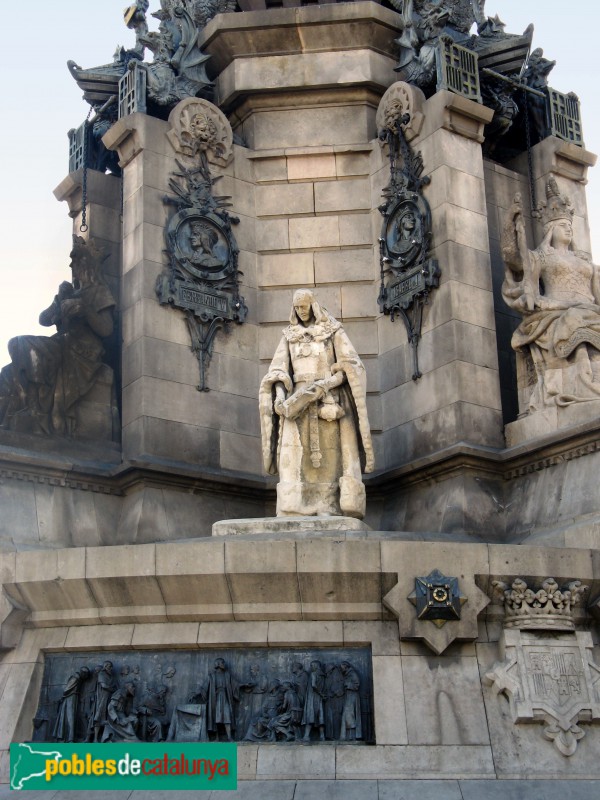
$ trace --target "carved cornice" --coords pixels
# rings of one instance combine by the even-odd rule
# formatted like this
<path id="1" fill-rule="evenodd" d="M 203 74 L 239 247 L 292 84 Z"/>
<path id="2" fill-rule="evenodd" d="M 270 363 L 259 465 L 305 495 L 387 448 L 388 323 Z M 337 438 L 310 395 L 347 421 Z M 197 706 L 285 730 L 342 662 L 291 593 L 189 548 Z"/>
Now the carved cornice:
<path id="1" fill-rule="evenodd" d="M 149 456 L 134 462 L 119 462 L 113 453 L 111 459 L 82 453 L 80 459 L 70 455 L 68 464 L 51 454 L 10 448 L 10 453 L 0 453 L 0 481 L 15 480 L 72 488 L 118 496 L 139 485 L 165 485 L 192 491 L 221 491 L 226 494 L 248 491 L 255 498 L 263 492 L 265 501 L 274 492 L 273 478 L 208 468 Z M 587 430 L 574 429 L 565 439 L 565 431 L 556 432 L 535 446 L 531 443 L 504 450 L 498 450 L 463 444 L 451 446 L 430 455 L 366 477 L 365 482 L 370 495 L 377 496 L 397 487 L 400 479 L 403 486 L 434 480 L 443 480 L 468 472 L 498 480 L 508 481 L 600 451 L 600 428 Z M 45 440 L 46 448 L 51 440 Z"/>

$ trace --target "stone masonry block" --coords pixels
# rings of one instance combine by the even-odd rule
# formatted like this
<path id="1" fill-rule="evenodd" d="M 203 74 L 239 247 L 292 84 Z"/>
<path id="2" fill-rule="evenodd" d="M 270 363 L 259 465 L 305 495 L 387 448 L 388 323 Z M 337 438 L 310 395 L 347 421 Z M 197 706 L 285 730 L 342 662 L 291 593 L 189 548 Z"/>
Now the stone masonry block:
<path id="1" fill-rule="evenodd" d="M 287 177 L 290 181 L 332 178 L 336 178 L 336 160 L 333 152 L 322 153 L 311 155 L 287 155 Z"/>
<path id="2" fill-rule="evenodd" d="M 438 246 L 445 241 L 449 241 L 468 246 L 486 252 L 489 248 L 489 238 L 486 213 L 479 213 L 448 203 L 441 203 L 432 215 L 433 246 Z"/>
<path id="3" fill-rule="evenodd" d="M 341 286 L 326 286 L 316 288 L 316 294 L 322 306 L 326 308 L 336 319 L 340 320 L 342 317 L 341 294 Z"/>
<path id="4" fill-rule="evenodd" d="M 376 355 L 378 352 L 378 332 L 372 321 L 362 320 L 354 320 L 344 324 L 344 328 L 355 348 L 362 355 Z M 384 321 L 389 322 L 389 320 Z"/>
<path id="5" fill-rule="evenodd" d="M 343 623 L 338 621 L 302 622 L 272 621 L 269 624 L 268 638 L 269 646 L 318 646 L 322 645 L 341 646 L 343 642 Z"/>
<path id="6" fill-rule="evenodd" d="M 449 281 L 454 281 L 489 291 L 492 289 L 490 257 L 487 245 L 485 251 L 475 249 L 470 246 L 461 245 L 455 242 L 447 241 L 435 246 L 434 255 L 438 260 L 441 271 L 440 283 L 443 284 Z M 430 302 L 436 297 L 434 293 Z"/>
<path id="7" fill-rule="evenodd" d="M 342 317 L 345 319 L 366 317 L 371 319 L 378 315 L 377 298 L 377 288 L 372 283 L 360 285 L 346 285 L 341 287 L 342 309 Z"/>
<path id="8" fill-rule="evenodd" d="M 201 623 L 198 638 L 198 644 L 203 647 L 226 646 L 237 646 L 246 647 L 250 645 L 257 646 L 266 646 L 268 641 L 268 627 L 270 623 L 266 621 L 255 621 L 251 622 L 205 622 Z"/>
<path id="9" fill-rule="evenodd" d="M 348 105 L 340 107 L 302 107 L 269 111 L 254 115 L 253 141 L 249 143 L 255 150 L 284 147 L 304 147 L 308 138 L 313 146 L 330 145 L 355 144 L 370 140 L 373 132 L 374 110 L 364 105 Z"/>
<path id="10" fill-rule="evenodd" d="M 162 201 L 166 192 L 150 187 L 144 186 L 137 190 L 128 200 L 123 209 L 123 235 L 125 236 L 132 232 L 137 226 L 143 223 L 148 223 L 165 228 L 170 212 L 167 204 Z"/>
<path id="11" fill-rule="evenodd" d="M 314 270 L 315 280 L 317 284 L 336 283 L 348 283 L 356 281 L 371 281 L 376 274 L 373 252 L 371 248 L 360 248 L 318 252 L 314 252 Z"/>
<path id="12" fill-rule="evenodd" d="M 371 205 L 369 181 L 365 179 L 349 179 L 332 182 L 319 182 L 314 184 L 314 194 L 315 212 L 320 213 L 327 213 L 343 211 L 352 211 L 362 209 L 370 209 Z"/>
<path id="13" fill-rule="evenodd" d="M 424 310 L 422 332 L 432 331 L 451 320 L 458 320 L 476 326 L 495 331 L 495 323 L 492 292 L 453 281 L 449 281 L 437 289 Z"/>
<path id="14" fill-rule="evenodd" d="M 362 619 L 366 618 L 375 619 L 381 616 L 379 604 L 381 595 L 380 560 L 379 548 L 372 543 L 363 541 L 338 541 L 334 539 L 301 541 L 297 542 L 298 577 L 304 617 L 311 619 L 325 619 L 344 614 L 347 618 Z M 333 600 L 339 609 L 333 613 L 331 606 Z"/>
<path id="15" fill-rule="evenodd" d="M 170 649 L 191 649 L 196 646 L 200 624 L 192 622 L 170 622 L 168 623 L 158 623 L 136 624 L 134 628 L 131 644 L 132 648 L 153 649 L 164 647 Z"/>
<path id="16" fill-rule="evenodd" d="M 123 196 L 125 203 L 134 195 L 137 190 L 145 186 L 157 189 L 163 192 L 168 191 L 169 180 L 173 171 L 177 169 L 175 158 L 169 158 L 149 150 L 144 153 L 142 157 L 136 158 L 125 167 L 123 175 L 124 184 L 123 189 Z"/>
<path id="17" fill-rule="evenodd" d="M 349 246 L 372 245 L 376 237 L 373 236 L 371 216 L 368 214 L 348 214 L 339 217 L 339 244 L 342 246 Z"/>
<path id="18" fill-rule="evenodd" d="M 232 597 L 235 618 L 240 620 L 293 618 L 300 616 L 300 594 L 295 576 L 296 572 L 296 562 L 295 543 L 282 541 L 272 542 L 229 541 L 225 542 L 225 565 Z"/>
<path id="19" fill-rule="evenodd" d="M 256 774 L 257 780 L 263 779 L 276 780 L 296 780 L 304 778 L 311 779 L 333 779 L 336 775 L 336 758 L 335 747 L 298 747 L 282 748 L 277 745 L 265 745 L 259 748 Z"/>
<path id="20" fill-rule="evenodd" d="M 128 385 L 137 379 L 146 376 L 169 381 L 174 384 L 187 384 L 195 386 L 198 382 L 198 362 L 189 345 L 179 344 L 172 342 L 162 341 L 149 337 L 144 337 L 134 341 L 130 347 L 123 353 L 123 385 Z"/>
<path id="21" fill-rule="evenodd" d="M 25 629 L 17 647 L 4 653 L 2 663 L 3 667 L 14 663 L 43 662 L 45 652 L 64 649 L 69 627 L 50 627 L 48 628 Z M 2 680 L 0 676 L 0 697 L 2 694 Z"/>
<path id="22" fill-rule="evenodd" d="M 258 313 L 260 321 L 268 323 L 289 324 L 289 320 L 294 290 L 290 288 L 285 289 L 261 291 L 258 295 Z"/>
<path id="23" fill-rule="evenodd" d="M 377 745 L 376 747 L 360 748 L 336 747 L 336 779 L 378 779 L 381 783 L 386 779 L 416 779 L 420 781 L 443 778 L 495 778 L 491 748 L 482 746 L 451 746 L 435 747 L 395 746 Z"/>
<path id="24" fill-rule="evenodd" d="M 454 658 L 450 661 L 443 657 L 427 656 L 406 656 L 401 659 L 405 693 L 412 698 L 406 709 L 407 716 L 408 742 L 412 745 L 489 745 L 489 735 L 476 658 Z"/>
<path id="25" fill-rule="evenodd" d="M 405 745 L 409 743 L 406 717 L 407 711 L 405 707 L 405 689 L 403 678 L 402 659 L 398 656 L 373 656 L 373 665 L 375 735 L 378 745 Z M 406 706 L 412 706 L 412 701 Z"/>
<path id="26" fill-rule="evenodd" d="M 146 298 L 157 302 L 157 297 L 155 289 L 157 276 L 163 271 L 163 265 L 157 262 L 149 261 L 144 259 L 135 264 L 132 268 L 125 273 L 123 277 L 123 285 L 121 310 L 126 309 L 132 306 L 142 298 Z"/>
<path id="27" fill-rule="evenodd" d="M 106 650 L 116 648 L 131 647 L 134 630 L 134 624 L 113 624 L 109 625 L 76 627 L 69 628 L 65 644 L 67 650 Z"/>
<path id="28" fill-rule="evenodd" d="M 336 247 L 340 245 L 340 234 L 338 216 L 328 216 L 293 218 L 289 220 L 289 240 L 291 249 L 298 249 Z"/>
<path id="29" fill-rule="evenodd" d="M 243 471 L 254 474 L 260 471 L 262 463 L 262 454 L 260 438 L 224 431 L 220 431 L 220 450 L 221 454 L 220 463 L 221 467 L 226 470 Z"/>
<path id="30" fill-rule="evenodd" d="M 264 252 L 289 249 L 289 224 L 287 219 L 274 219 L 272 220 L 260 220 L 256 222 L 256 246 L 258 252 Z"/>
<path id="31" fill-rule="evenodd" d="M 483 162 L 480 143 L 466 138 L 446 130 L 441 129 L 421 140 L 417 140 L 411 143 L 414 148 L 422 153 L 426 175 L 431 175 L 438 167 L 445 165 L 482 179 L 484 175 Z"/>
<path id="32" fill-rule="evenodd" d="M 215 370 L 217 379 L 213 384 L 218 386 L 219 390 L 226 393 L 248 397 L 257 398 L 259 385 L 258 372 L 258 366 L 255 361 L 222 354 L 215 354 L 211 363 L 211 369 Z M 193 374 L 196 382 L 196 369 Z"/>
<path id="33" fill-rule="evenodd" d="M 184 314 L 167 306 L 160 306 L 156 300 L 149 298 L 143 298 L 130 308 L 125 310 L 123 314 L 123 343 L 125 347 L 141 336 L 146 336 L 190 346 L 190 338 Z"/>
<path id="34" fill-rule="evenodd" d="M 400 656 L 400 646 L 397 623 L 393 621 L 380 622 L 382 621 L 344 621 L 344 645 L 370 644 L 373 656 Z"/>
<path id="35" fill-rule="evenodd" d="M 307 252 L 300 253 L 266 254 L 260 257 L 259 266 L 259 286 L 264 287 L 291 286 L 313 286 L 315 281 L 315 267 L 313 263 L 313 253 Z M 322 253 L 314 253 L 315 257 L 326 255 Z"/>
<path id="36" fill-rule="evenodd" d="M 460 208 L 465 209 L 481 214 L 486 214 L 486 199 L 484 182 L 481 177 L 470 174 L 466 171 L 455 169 L 443 164 L 430 174 L 431 181 L 429 185 L 424 188 L 424 195 L 430 205 L 434 217 L 439 206 L 445 203 L 450 203 Z"/>
<path id="37" fill-rule="evenodd" d="M 461 401 L 465 401 L 500 411 L 500 400 L 497 371 L 462 362 L 451 362 L 430 373 L 424 374 L 418 382 L 409 381 L 401 386 L 386 392 L 382 399 L 383 409 L 383 427 L 387 429 Z"/>
<path id="38" fill-rule="evenodd" d="M 283 184 L 259 186 L 256 191 L 256 212 L 258 217 L 304 214 L 312 214 L 315 209 L 315 201 L 312 183 L 298 183 L 296 184 Z"/>
<path id="39" fill-rule="evenodd" d="M 254 168 L 257 184 L 274 182 L 287 180 L 288 176 L 286 159 L 284 155 L 268 157 L 263 157 L 258 154 L 252 154 L 256 156 L 252 160 Z"/>
<path id="40" fill-rule="evenodd" d="M 336 171 L 337 177 L 345 177 L 363 175 L 369 175 L 370 169 L 370 152 L 335 152 Z"/>
<path id="41" fill-rule="evenodd" d="M 255 403 L 254 399 L 215 391 L 210 403 L 199 403 L 196 386 L 179 384 L 179 391 L 174 393 L 170 382 L 148 377 L 143 377 L 124 389 L 123 426 L 127 425 L 139 416 L 148 416 L 196 426 L 258 434 L 258 418 L 254 416 Z"/>

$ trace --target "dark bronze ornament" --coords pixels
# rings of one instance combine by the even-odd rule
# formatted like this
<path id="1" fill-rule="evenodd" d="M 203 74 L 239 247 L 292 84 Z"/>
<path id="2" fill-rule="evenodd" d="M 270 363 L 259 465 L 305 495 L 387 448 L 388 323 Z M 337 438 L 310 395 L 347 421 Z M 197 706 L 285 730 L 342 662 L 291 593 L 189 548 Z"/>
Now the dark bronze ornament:
<path id="1" fill-rule="evenodd" d="M 461 606 L 468 601 L 460 592 L 457 578 L 444 576 L 439 570 L 435 569 L 427 576 L 415 578 L 415 591 L 407 598 L 416 606 L 418 619 L 432 621 L 438 627 L 442 627 L 448 620 L 459 620 L 461 616 Z"/>
<path id="2" fill-rule="evenodd" d="M 390 184 L 382 191 L 386 201 L 378 207 L 384 218 L 380 239 L 381 286 L 378 301 L 380 310 L 394 319 L 397 314 L 401 316 L 405 324 L 413 353 L 413 380 L 417 380 L 421 375 L 418 364 L 418 346 L 421 330 L 423 305 L 427 303 L 430 290 L 438 286 L 440 272 L 437 261 L 429 256 L 431 237 L 431 214 L 429 206 L 422 193 L 422 187 L 429 183 L 429 177 L 422 176 L 423 162 L 421 154 L 413 152 L 405 137 L 404 128 L 410 121 L 410 114 L 404 113 L 389 120 L 389 126 L 380 132 L 380 138 L 388 143 L 390 164 Z"/>
<path id="3" fill-rule="evenodd" d="M 231 205 L 228 196 L 214 196 L 212 188 L 221 176 L 212 177 L 205 151 L 200 151 L 197 165 L 188 168 L 177 160 L 179 171 L 175 172 L 169 184 L 176 197 L 165 197 L 165 201 L 177 208 L 166 227 L 166 240 L 170 267 L 157 278 L 156 290 L 160 304 L 169 304 L 184 311 L 190 332 L 192 349 L 198 360 L 200 373 L 199 391 L 208 391 L 206 375 L 213 348 L 216 333 L 233 321 L 242 324 L 247 316 L 247 308 L 239 291 L 238 248 L 230 225 L 239 223 L 238 218 L 229 214 L 226 208 Z"/>
<path id="4" fill-rule="evenodd" d="M 34 721 L 33 741 L 59 742 L 238 741 L 269 743 L 338 741 L 372 743 L 374 739 L 371 653 L 368 647 L 291 649 L 268 648 L 188 651 L 73 652 L 47 655 L 38 708 Z"/>

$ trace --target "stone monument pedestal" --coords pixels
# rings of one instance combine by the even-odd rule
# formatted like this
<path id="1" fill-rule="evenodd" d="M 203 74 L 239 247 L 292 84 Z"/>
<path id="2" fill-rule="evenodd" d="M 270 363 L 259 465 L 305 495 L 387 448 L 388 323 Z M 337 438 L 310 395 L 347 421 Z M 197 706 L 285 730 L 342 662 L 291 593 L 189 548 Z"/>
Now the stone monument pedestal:
<path id="1" fill-rule="evenodd" d="M 366 532 L 372 530 L 367 524 L 360 520 L 351 517 L 339 516 L 335 517 L 327 516 L 284 516 L 286 517 L 224 520 L 213 523 L 211 536 L 227 536 L 263 534 L 268 535 L 309 533 L 313 534 L 335 532 L 357 531 Z"/>

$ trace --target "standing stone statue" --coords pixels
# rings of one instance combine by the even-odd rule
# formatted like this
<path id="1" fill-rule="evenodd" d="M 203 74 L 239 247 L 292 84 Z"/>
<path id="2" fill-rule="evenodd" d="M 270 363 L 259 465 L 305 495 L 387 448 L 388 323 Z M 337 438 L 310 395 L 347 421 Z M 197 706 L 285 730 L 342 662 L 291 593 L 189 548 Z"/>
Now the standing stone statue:
<path id="1" fill-rule="evenodd" d="M 530 374 L 529 391 L 525 397 L 520 397 L 520 411 L 522 415 L 547 408 L 600 399 L 600 271 L 586 255 L 573 249 L 573 208 L 568 197 L 560 193 L 555 179 L 551 178 L 546 185 L 546 199 L 536 211 L 543 224 L 544 236 L 541 245 L 531 252 L 527 247 L 521 197 L 516 195 L 502 231 L 502 252 L 506 267 L 502 293 L 506 303 L 524 318 L 512 336 L 512 346 L 526 363 L 521 372 Z"/>
<path id="2" fill-rule="evenodd" d="M 277 487 L 277 516 L 302 515 L 344 515 L 362 518 L 365 513 L 365 490 L 361 477 L 361 465 L 367 473 L 375 467 L 366 404 L 366 376 L 364 366 L 342 327 L 318 302 L 310 289 L 300 289 L 294 295 L 289 325 L 285 330 L 268 371 L 261 384 L 259 396 L 264 467 L 271 474 L 279 473 L 280 481 Z"/>

